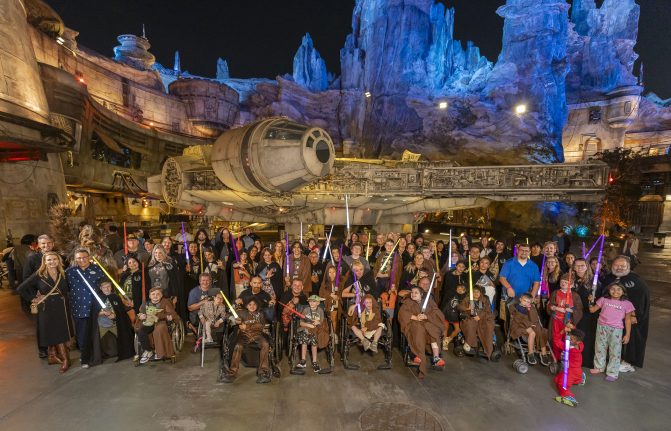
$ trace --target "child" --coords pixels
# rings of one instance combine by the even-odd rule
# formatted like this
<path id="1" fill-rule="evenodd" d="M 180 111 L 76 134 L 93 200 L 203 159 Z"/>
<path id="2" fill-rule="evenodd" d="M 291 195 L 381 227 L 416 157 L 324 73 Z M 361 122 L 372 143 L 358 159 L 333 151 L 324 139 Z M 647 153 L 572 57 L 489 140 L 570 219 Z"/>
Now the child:
<path id="1" fill-rule="evenodd" d="M 339 308 L 341 300 L 341 288 L 335 284 L 337 269 L 331 265 L 327 270 L 321 285 L 319 296 L 325 298 L 325 310 L 330 314 L 332 329 L 335 333 L 338 320 Z"/>
<path id="2" fill-rule="evenodd" d="M 590 307 L 590 312 L 595 313 L 601 309 L 597 325 L 594 364 L 594 368 L 590 370 L 591 374 L 598 374 L 606 370 L 605 380 L 611 382 L 617 380 L 620 366 L 622 344 L 628 344 L 630 339 L 632 315 L 635 309 L 632 303 L 626 299 L 624 286 L 618 283 L 614 283 L 607 287 L 607 294 L 597 300 L 595 305 Z M 609 352 L 608 365 L 606 369 L 606 356 Z M 621 335 L 624 328 L 624 336 Z"/>
<path id="3" fill-rule="evenodd" d="M 585 374 L 582 370 L 582 353 L 584 346 L 582 341 L 584 334 L 581 330 L 577 329 L 570 330 L 570 342 L 568 366 L 568 372 L 566 388 L 564 388 L 564 370 L 558 372 L 554 379 L 560 396 L 555 397 L 556 402 L 575 407 L 579 404 L 570 390 L 571 386 L 577 384 L 584 385 L 586 379 Z M 561 337 L 564 338 L 568 326 L 561 331 Z"/>
<path id="4" fill-rule="evenodd" d="M 312 368 L 315 373 L 321 371 L 318 361 L 317 353 L 318 345 L 317 335 L 324 318 L 324 312 L 319 306 L 323 298 L 316 295 L 311 295 L 308 299 L 308 306 L 304 307 L 300 312 L 306 317 L 300 321 L 300 327 L 298 331 L 298 343 L 301 344 L 301 360 L 297 367 L 302 368 L 306 367 L 307 346 L 311 345 L 312 361 Z"/>
<path id="5" fill-rule="evenodd" d="M 484 289 L 480 286 L 473 286 L 473 301 L 470 301 L 468 297 L 464 298 L 458 308 L 461 312 L 462 317 L 461 328 L 465 339 L 464 350 L 467 354 L 471 351 L 471 347 L 476 346 L 479 338 L 484 350 L 487 358 L 491 358 L 494 348 L 494 330 L 495 326 L 493 313 L 488 298 L 483 292 Z"/>
<path id="6" fill-rule="evenodd" d="M 356 304 L 351 305 L 348 310 L 348 322 L 352 331 L 361 341 L 365 351 L 369 349 L 376 354 L 377 350 L 378 341 L 385 325 L 382 321 L 381 316 L 377 302 L 371 294 L 365 296 L 360 316 L 359 316 Z"/>
<path id="7" fill-rule="evenodd" d="M 579 295 L 571 290 L 571 273 L 562 276 L 560 280 L 560 289 L 551 293 L 547 306 L 547 311 L 551 318 L 551 322 L 549 328 L 551 332 L 552 348 L 555 357 L 559 358 L 564 348 L 564 330 L 566 327 L 570 331 L 575 328 L 582 317 L 582 302 Z"/>
<path id="8" fill-rule="evenodd" d="M 213 299 L 206 302 L 201 306 L 198 313 L 200 321 L 202 325 L 204 334 L 204 343 L 213 343 L 212 334 L 212 327 L 217 328 L 224 322 L 226 311 L 223 301 L 223 297 L 220 295 L 216 295 Z"/>
<path id="9" fill-rule="evenodd" d="M 545 329 L 541 325 L 538 312 L 533 304 L 532 296 L 528 293 L 525 293 L 520 296 L 519 301 L 513 308 L 511 315 L 510 337 L 515 339 L 526 335 L 528 342 L 528 351 L 527 362 L 531 365 L 536 365 L 537 361 L 535 351 L 540 345 L 542 363 L 548 363 L 546 358 L 547 354 L 546 346 L 547 342 L 547 334 Z"/>
<path id="10" fill-rule="evenodd" d="M 251 297 L 246 301 L 245 309 L 238 311 L 238 318 L 233 320 L 234 324 L 238 325 L 238 330 L 236 336 L 232 341 L 233 349 L 230 361 L 228 368 L 225 360 L 220 362 L 220 372 L 218 381 L 226 383 L 231 383 L 236 379 L 243 351 L 246 346 L 254 342 L 258 343 L 259 349 L 259 364 L 257 370 L 257 378 L 256 383 L 262 384 L 271 382 L 269 360 L 269 352 L 270 346 L 268 336 L 262 331 L 266 322 L 263 313 L 259 311 L 259 305 L 258 301 L 255 297 Z"/>
<path id="11" fill-rule="evenodd" d="M 460 323 L 460 314 L 458 308 L 459 304 L 463 301 L 466 296 L 466 287 L 462 284 L 458 284 L 453 295 L 445 300 L 443 301 L 444 306 L 442 310 L 446 318 L 445 323 L 443 344 L 442 346 L 443 350 L 448 351 L 450 341 L 461 332 Z M 450 325 L 452 329 L 450 332 Z"/>

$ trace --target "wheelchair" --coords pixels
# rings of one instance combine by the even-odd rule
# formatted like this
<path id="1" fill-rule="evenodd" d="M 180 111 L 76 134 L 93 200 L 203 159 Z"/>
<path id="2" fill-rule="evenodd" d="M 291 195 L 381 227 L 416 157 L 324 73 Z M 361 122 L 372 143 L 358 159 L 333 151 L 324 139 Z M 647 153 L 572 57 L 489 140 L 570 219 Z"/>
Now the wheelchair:
<path id="1" fill-rule="evenodd" d="M 349 357 L 350 351 L 352 347 L 361 343 L 361 341 L 353 332 L 347 323 L 347 311 L 349 307 L 344 307 L 340 317 L 339 340 L 340 342 L 339 347 L 341 360 L 345 369 L 352 370 L 356 370 L 360 368 L 359 364 L 350 362 Z M 393 339 L 392 320 L 383 308 L 380 300 L 378 298 L 378 306 L 381 313 L 381 318 L 385 325 L 381 336 L 378 341 L 378 345 L 383 350 L 384 356 L 384 362 L 376 367 L 379 370 L 388 370 L 392 368 L 392 349 Z"/>
<path id="2" fill-rule="evenodd" d="M 204 330 L 202 322 L 199 322 L 197 329 L 197 338 L 194 346 L 193 353 L 200 353 L 201 359 L 201 369 L 204 365 L 204 361 L 205 351 L 208 348 L 219 348 L 221 345 L 221 340 L 223 339 L 224 323 L 218 328 L 212 328 L 212 338 L 216 341 L 205 343 L 204 340 Z"/>
<path id="3" fill-rule="evenodd" d="M 300 361 L 300 345 L 297 340 L 300 321 L 298 316 L 293 315 L 290 323 L 289 332 L 287 339 L 287 354 L 290 372 L 292 375 L 301 375 L 305 374 L 305 370 L 297 367 Z M 332 322 L 328 313 L 324 313 L 325 318 L 321 328 L 328 327 L 328 341 L 326 345 L 318 348 L 318 352 L 321 350 L 325 351 L 328 364 L 328 368 L 321 369 L 317 374 L 328 374 L 332 372 L 334 367 L 335 349 L 335 334 L 332 328 Z M 307 355 L 310 355 L 309 350 Z"/>
<path id="4" fill-rule="evenodd" d="M 220 364 L 217 382 L 223 382 L 230 369 L 230 363 L 237 336 L 238 326 L 231 323 L 227 318 L 222 326 L 220 348 Z M 282 322 L 273 322 L 264 324 L 263 333 L 269 343 L 269 365 L 271 377 L 281 378 L 281 373 L 278 364 L 276 349 L 279 345 L 277 339 L 281 338 Z M 256 341 L 245 346 L 242 354 L 241 365 L 247 368 L 257 368 L 259 363 L 260 347 Z"/>
<path id="5" fill-rule="evenodd" d="M 517 354 L 518 358 L 512 364 L 513 369 L 520 374 L 525 374 L 529 371 L 528 355 L 529 351 L 527 338 L 523 336 L 513 339 L 510 334 L 510 325 L 508 324 L 505 329 L 506 331 L 506 340 L 503 347 L 504 352 L 508 355 Z M 560 365 L 555 357 L 552 349 L 548 340 L 546 347 L 548 350 L 551 360 L 550 362 L 545 362 L 541 357 L 540 364 L 543 366 L 548 367 L 549 372 L 554 376 L 559 371 Z M 511 308 L 515 305 L 511 302 L 508 306 L 508 315 L 511 315 Z"/>
<path id="6" fill-rule="evenodd" d="M 174 321 L 166 321 L 173 348 L 175 354 L 169 358 L 162 358 L 158 360 L 149 360 L 152 361 L 160 361 L 169 360 L 173 365 L 176 361 L 176 356 L 183 348 L 185 336 L 185 328 L 181 319 Z M 140 365 L 140 359 L 142 351 L 137 334 L 134 334 L 134 343 L 135 355 L 133 358 L 133 363 L 136 367 Z"/>
<path id="7" fill-rule="evenodd" d="M 414 363 L 412 359 L 414 355 L 412 353 L 406 336 L 400 331 L 400 351 L 402 355 L 405 366 L 408 367 L 417 368 L 418 364 Z M 425 357 L 432 361 L 433 357 L 433 352 L 431 351 L 431 347 L 428 342 L 425 349 Z M 428 368 L 434 371 L 444 371 L 444 365 L 440 366 L 434 364 L 430 361 L 431 366 Z M 438 343 L 439 349 L 442 345 L 443 337 L 442 333 Z"/>

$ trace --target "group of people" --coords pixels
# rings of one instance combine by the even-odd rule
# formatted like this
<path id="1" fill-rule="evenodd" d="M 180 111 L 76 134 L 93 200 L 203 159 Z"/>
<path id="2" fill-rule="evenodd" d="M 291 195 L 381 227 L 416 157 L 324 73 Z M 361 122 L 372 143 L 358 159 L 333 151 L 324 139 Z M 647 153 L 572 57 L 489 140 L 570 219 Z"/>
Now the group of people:
<path id="1" fill-rule="evenodd" d="M 53 237 L 42 234 L 37 241 L 39 249 L 26 258 L 33 269 L 17 289 L 37 313 L 37 345 L 50 364 L 61 364 L 61 372 L 68 370 L 70 338 L 75 337 L 84 369 L 108 357 L 127 358 L 138 354 L 140 363 L 175 357 L 167 327 L 180 320 L 206 343 L 215 341 L 226 322 L 236 328 L 231 359 L 219 380 L 232 383 L 237 374 L 243 350 L 249 343 L 259 344 L 258 383 L 270 382 L 271 372 L 267 357 L 270 342 L 263 329 L 267 322 L 281 322 L 285 331 L 294 316 L 300 316 L 297 339 L 301 346 L 299 368 L 306 368 L 309 350 L 313 371 L 320 372 L 317 352 L 344 323 L 366 352 L 377 353 L 379 339 L 389 324 L 403 337 L 421 378 L 429 366 L 442 369 L 446 361 L 441 351 L 452 349 L 492 358 L 501 341 L 496 328 L 500 325 L 504 338 L 523 339 L 528 347 L 527 362 L 533 365 L 569 358 L 568 385 L 564 375 L 557 374 L 558 403 L 578 405 L 569 386 L 585 382 L 584 365 L 594 375 L 605 372 L 608 382 L 643 365 L 649 318 L 649 291 L 644 281 L 631 270 L 630 256 L 597 257 L 599 246 L 588 255 L 574 254 L 563 238 L 564 251 L 560 254 L 556 242 L 509 244 L 484 237 L 476 241 L 467 235 L 456 236 L 450 241 L 430 241 L 420 234 L 383 234 L 355 233 L 325 242 L 308 237 L 307 242 L 279 240 L 265 244 L 249 227 L 236 236 L 227 228 L 220 228 L 211 239 L 208 230 L 202 227 L 193 234 L 186 232 L 152 241 L 140 232 L 127 233 L 119 243 L 117 229 L 94 247 L 82 240 L 67 256 L 55 251 Z M 140 351 L 133 351 L 134 333 L 139 341 Z M 565 340 L 568 336 L 571 342 L 567 353 Z"/>

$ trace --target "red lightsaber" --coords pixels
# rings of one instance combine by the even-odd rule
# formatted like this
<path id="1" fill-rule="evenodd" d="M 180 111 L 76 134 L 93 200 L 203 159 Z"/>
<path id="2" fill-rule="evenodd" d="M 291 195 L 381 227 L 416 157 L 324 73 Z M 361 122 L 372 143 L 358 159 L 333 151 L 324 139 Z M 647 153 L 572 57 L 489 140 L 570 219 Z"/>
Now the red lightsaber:
<path id="1" fill-rule="evenodd" d="M 299 312 L 285 304 L 279 301 L 277 301 L 280 305 L 286 308 L 287 310 L 301 318 L 308 321 L 312 322 L 312 320 L 303 314 Z"/>

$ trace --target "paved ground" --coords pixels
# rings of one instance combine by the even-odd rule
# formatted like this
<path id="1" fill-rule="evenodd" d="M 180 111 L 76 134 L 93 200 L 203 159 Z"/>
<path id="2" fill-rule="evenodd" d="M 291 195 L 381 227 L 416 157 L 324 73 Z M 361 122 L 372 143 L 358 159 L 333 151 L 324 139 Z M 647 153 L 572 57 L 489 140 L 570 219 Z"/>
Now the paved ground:
<path id="1" fill-rule="evenodd" d="M 109 363 L 86 370 L 75 367 L 61 376 L 56 368 L 37 358 L 34 337 L 34 326 L 29 317 L 18 310 L 18 298 L 4 289 L 0 294 L 0 430 L 183 430 L 190 431 L 215 429 L 224 430 L 421 430 L 425 429 L 464 430 L 668 430 L 671 401 L 671 375 L 667 369 L 671 352 L 668 335 L 671 330 L 671 264 L 671 248 L 643 253 L 639 271 L 650 283 L 653 299 L 651 332 L 646 358 L 646 367 L 632 374 L 623 374 L 617 383 L 608 384 L 599 378 L 589 379 L 587 385 L 575 390 L 580 406 L 574 409 L 556 404 L 551 377 L 545 368 L 533 367 L 527 375 L 519 375 L 511 367 L 513 357 L 506 357 L 499 363 L 483 363 L 467 358 L 457 359 L 449 352 L 447 369 L 441 373 L 432 373 L 423 381 L 419 381 L 410 370 L 402 366 L 398 352 L 394 357 L 394 370 L 374 371 L 375 361 L 363 359 L 363 371 L 345 371 L 338 362 L 334 374 L 294 376 L 288 374 L 286 362 L 282 364 L 283 377 L 267 385 L 256 385 L 253 369 L 242 369 L 240 378 L 232 385 L 216 384 L 217 351 L 208 350 L 204 369 L 198 366 L 198 357 L 185 349 L 180 355 L 176 364 L 157 364 L 136 368 L 128 361 Z M 422 424 L 408 427 L 407 422 Z"/>

